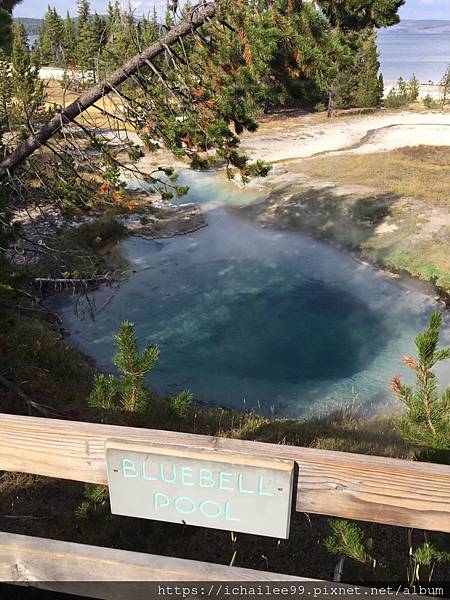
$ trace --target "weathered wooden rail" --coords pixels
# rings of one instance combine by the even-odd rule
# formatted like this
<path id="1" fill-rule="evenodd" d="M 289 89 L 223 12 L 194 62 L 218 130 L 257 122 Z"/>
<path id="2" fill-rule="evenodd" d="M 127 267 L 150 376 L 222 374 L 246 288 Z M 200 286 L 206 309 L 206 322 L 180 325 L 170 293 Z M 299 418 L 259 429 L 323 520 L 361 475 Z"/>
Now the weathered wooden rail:
<path id="1" fill-rule="evenodd" d="M 67 587 L 63 590 L 69 594 L 79 589 L 78 582 L 157 581 L 284 581 L 303 580 L 303 578 L 273 573 L 190 560 L 100 547 L 14 534 L 0 533 L 0 581 L 19 582 L 46 582 L 44 587 L 49 588 L 52 582 L 77 582 L 73 590 Z M 101 596 L 109 599 L 108 593 Z M 150 598 L 146 592 L 142 597 Z M 97 591 L 99 586 L 91 586 Z"/>
<path id="2" fill-rule="evenodd" d="M 297 469 L 295 484 L 295 509 L 299 511 L 423 529 L 450 532 L 450 466 L 354 454 L 166 431 L 9 415 L 0 415 L 0 470 L 27 473 L 93 483 L 107 484 L 105 441 L 111 439 L 143 444 L 149 443 L 167 447 L 182 446 L 199 453 L 219 451 L 225 456 L 245 455 L 294 460 Z M 160 557 L 7 534 L 0 535 L 0 580 L 46 580 L 52 573 L 61 580 L 72 579 L 117 579 L 117 563 L 127 566 L 119 572 L 121 577 L 136 580 L 157 580 L 162 578 L 175 580 L 224 579 L 290 579 L 284 576 L 172 558 Z M 53 563 L 53 570 L 45 566 Z"/>

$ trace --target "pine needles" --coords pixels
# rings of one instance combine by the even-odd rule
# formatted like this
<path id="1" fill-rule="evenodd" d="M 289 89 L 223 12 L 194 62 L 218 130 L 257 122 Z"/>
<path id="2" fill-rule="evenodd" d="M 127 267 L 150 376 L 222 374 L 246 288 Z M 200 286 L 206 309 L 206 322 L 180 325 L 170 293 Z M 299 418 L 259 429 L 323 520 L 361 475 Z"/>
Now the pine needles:
<path id="1" fill-rule="evenodd" d="M 438 344 L 443 315 L 439 313 L 433 313 L 427 330 L 418 334 L 415 340 L 418 356 L 417 360 L 407 356 L 403 356 L 403 362 L 416 373 L 416 384 L 412 386 L 402 385 L 399 374 L 391 380 L 391 389 L 406 407 L 406 414 L 397 421 L 396 425 L 401 434 L 408 440 L 418 445 L 430 447 L 437 450 L 445 450 L 450 449 L 450 387 L 442 391 L 439 388 L 439 381 L 432 369 L 440 362 L 450 358 L 450 348 L 439 349 Z"/>
<path id="2" fill-rule="evenodd" d="M 335 555 L 343 555 L 355 561 L 364 565 L 371 565 L 375 566 L 376 562 L 371 556 L 371 552 L 373 545 L 373 539 L 367 538 L 361 528 L 355 523 L 340 519 L 333 519 L 329 521 L 332 532 L 324 541 L 324 546 L 329 553 Z"/>

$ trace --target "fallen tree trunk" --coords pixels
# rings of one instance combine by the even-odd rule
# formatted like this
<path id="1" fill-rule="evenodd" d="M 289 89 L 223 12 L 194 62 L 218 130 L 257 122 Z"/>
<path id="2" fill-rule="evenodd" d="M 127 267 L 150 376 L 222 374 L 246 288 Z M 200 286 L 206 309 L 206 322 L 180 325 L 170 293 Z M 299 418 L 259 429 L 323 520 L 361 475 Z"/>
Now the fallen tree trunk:
<path id="1" fill-rule="evenodd" d="M 73 284 L 71 285 L 105 282 L 113 282 L 114 278 L 112 276 L 104 275 L 86 278 L 35 278 L 33 282 L 40 284 Z"/>
<path id="2" fill-rule="evenodd" d="M 190 19 L 180 23 L 142 52 L 131 59 L 101 82 L 91 88 L 81 95 L 65 109 L 57 112 L 36 134 L 31 136 L 23 142 L 5 159 L 0 164 L 0 180 L 4 178 L 27 159 L 36 150 L 44 144 L 67 124 L 71 123 L 81 114 L 103 97 L 118 87 L 152 60 L 178 41 L 180 38 L 184 38 L 200 27 L 216 13 L 216 6 L 214 2 L 192 14 Z"/>
<path id="3" fill-rule="evenodd" d="M 69 289 L 73 291 L 82 289 L 86 290 L 93 287 L 96 287 L 102 284 L 111 284 L 117 281 L 114 274 L 108 274 L 106 275 L 96 276 L 85 278 L 53 278 L 49 277 L 45 278 L 34 278 L 33 283 L 40 289 L 47 289 L 51 288 L 55 290 L 62 290 Z"/>

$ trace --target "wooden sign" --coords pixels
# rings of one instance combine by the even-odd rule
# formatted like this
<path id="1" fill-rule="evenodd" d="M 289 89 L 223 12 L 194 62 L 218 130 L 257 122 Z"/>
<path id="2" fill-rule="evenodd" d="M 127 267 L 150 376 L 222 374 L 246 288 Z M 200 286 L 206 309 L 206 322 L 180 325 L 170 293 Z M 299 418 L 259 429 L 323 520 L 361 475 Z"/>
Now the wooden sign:
<path id="1" fill-rule="evenodd" d="M 106 440 L 106 458 L 110 496 L 111 510 L 114 514 L 249 533 L 279 538 L 287 538 L 289 534 L 294 463 L 288 460 L 265 459 L 222 451 L 204 451 L 183 447 L 143 445 L 121 441 Z"/>

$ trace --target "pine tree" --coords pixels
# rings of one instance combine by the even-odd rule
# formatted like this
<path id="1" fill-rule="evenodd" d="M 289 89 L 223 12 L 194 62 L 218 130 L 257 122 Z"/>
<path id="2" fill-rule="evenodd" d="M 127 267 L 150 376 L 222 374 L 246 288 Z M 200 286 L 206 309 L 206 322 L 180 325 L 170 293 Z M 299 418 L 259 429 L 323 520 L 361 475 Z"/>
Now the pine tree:
<path id="1" fill-rule="evenodd" d="M 5 52 L 0 49 L 0 150 L 3 155 L 3 148 L 1 144 L 2 136 L 5 131 L 11 131 L 12 127 L 10 119 L 12 110 L 13 84 L 12 83 L 11 69 L 8 58 Z"/>
<path id="2" fill-rule="evenodd" d="M 418 547 L 414 549 L 410 546 L 410 574 L 409 581 L 411 585 L 418 581 L 431 581 L 437 565 L 450 563 L 450 536 L 443 535 L 443 550 L 435 544 L 431 544 L 428 540 Z"/>
<path id="3" fill-rule="evenodd" d="M 31 131 L 44 105 L 44 85 L 39 76 L 39 65 L 33 63 L 28 45 L 26 32 L 22 23 L 15 23 L 13 30 L 13 40 L 11 57 L 12 71 L 12 81 L 15 111 L 20 122 L 24 123 Z"/>
<path id="4" fill-rule="evenodd" d="M 348 576 L 352 576 L 356 580 L 386 580 L 387 566 L 376 557 L 373 539 L 367 536 L 359 524 L 342 519 L 330 519 L 331 534 L 325 538 L 324 543 L 325 548 L 331 555 L 349 558 L 353 563 L 348 570 Z M 439 564 L 443 565 L 450 562 L 449 541 L 448 536 L 444 535 L 436 538 L 430 543 L 427 532 L 423 532 L 425 540 L 423 544 L 414 547 L 410 529 L 408 533 L 409 543 L 405 548 L 404 554 L 409 558 L 409 567 L 405 573 L 408 585 L 412 586 L 418 581 L 430 582 L 433 578 L 433 574 Z M 355 573 L 354 566 L 359 565 L 359 572 Z"/>
<path id="5" fill-rule="evenodd" d="M 97 11 L 93 16 L 91 25 L 92 29 L 92 33 L 95 46 L 97 52 L 99 52 L 107 40 L 107 24 L 105 19 L 97 14 Z"/>
<path id="6" fill-rule="evenodd" d="M 367 566 L 374 565 L 375 561 L 371 554 L 373 546 L 373 540 L 365 536 L 364 532 L 358 524 L 342 519 L 330 519 L 329 522 L 332 532 L 324 541 L 324 546 L 329 553 L 337 556 L 343 555 L 363 565 Z"/>
<path id="7" fill-rule="evenodd" d="M 118 0 L 115 0 L 114 4 L 110 1 L 107 8 L 107 35 L 108 41 L 113 41 L 112 37 L 114 34 L 116 21 L 120 15 L 120 6 Z"/>
<path id="8" fill-rule="evenodd" d="M 121 14 L 119 1 L 117 0 L 112 5 L 111 1 L 108 5 L 108 9 L 106 31 L 106 41 L 102 50 L 101 62 L 103 70 L 101 77 L 103 77 L 119 65 L 119 59 L 116 50 L 116 42 L 120 36 L 121 20 Z"/>
<path id="9" fill-rule="evenodd" d="M 0 124 L 5 123 L 7 120 L 12 98 L 12 90 L 11 69 L 7 55 L 3 50 L 0 50 Z"/>
<path id="10" fill-rule="evenodd" d="M 0 7 L 0 49 L 7 53 L 9 53 L 11 49 L 12 37 L 12 18 L 9 12 Z"/>
<path id="11" fill-rule="evenodd" d="M 64 38 L 64 21 L 58 14 L 55 8 L 49 6 L 39 31 L 38 45 L 39 55 L 42 64 L 51 65 L 59 65 L 63 63 L 64 50 L 63 46 Z"/>
<path id="12" fill-rule="evenodd" d="M 78 18 L 77 25 L 79 29 L 83 29 L 89 22 L 90 18 L 90 7 L 89 0 L 77 0 Z"/>
<path id="13" fill-rule="evenodd" d="M 399 22 L 398 10 L 405 2 L 405 0 L 365 0 L 361 1 L 349 0 L 316 0 L 321 9 L 324 13 L 329 21 L 332 27 L 336 27 L 343 31 L 360 31 L 365 29 L 374 27 L 378 28 L 390 26 Z"/>
<path id="14" fill-rule="evenodd" d="M 21 0 L 2 0 L 0 3 L 0 49 L 9 54 L 11 50 L 13 35 L 12 29 L 13 23 L 11 15 L 15 6 L 21 2 Z"/>
<path id="15" fill-rule="evenodd" d="M 394 87 L 389 92 L 384 101 L 384 106 L 390 108 L 399 108 L 417 100 L 419 93 L 419 84 L 414 74 L 409 82 L 400 77 Z"/>
<path id="16" fill-rule="evenodd" d="M 75 62 L 76 58 L 77 38 L 77 32 L 76 27 L 72 18 L 71 17 L 68 11 L 64 25 L 64 35 L 63 42 L 65 57 L 65 61 L 66 65 L 68 65 Z"/>
<path id="17" fill-rule="evenodd" d="M 357 61 L 359 74 L 358 75 L 358 82 L 356 96 L 356 103 L 358 107 L 376 107 L 380 106 L 384 91 L 383 79 L 379 72 L 380 64 L 378 59 L 379 57 L 376 44 L 376 35 L 372 34 L 368 40 L 364 44 Z"/>
<path id="18" fill-rule="evenodd" d="M 156 40 L 159 34 L 160 27 L 158 21 L 158 17 L 155 5 L 154 7 L 151 19 L 144 19 L 141 26 L 141 31 L 140 38 L 142 47 L 144 48 L 148 46 Z"/>
<path id="19" fill-rule="evenodd" d="M 420 91 L 420 85 L 418 80 L 414 73 L 408 83 L 408 88 L 409 101 L 414 102 L 418 100 Z"/>
<path id="20" fill-rule="evenodd" d="M 49 37 L 47 34 L 46 19 L 44 19 L 39 28 L 35 54 L 39 59 L 40 63 L 44 65 L 48 65 L 51 63 L 53 54 L 51 45 Z"/>
<path id="21" fill-rule="evenodd" d="M 449 66 L 446 71 L 441 81 L 440 80 L 441 96 L 441 102 L 442 106 L 444 106 L 448 103 L 450 96 L 450 66 Z"/>
<path id="22" fill-rule="evenodd" d="M 191 405 L 193 397 L 192 393 L 188 390 L 184 390 L 176 396 L 169 399 L 169 409 L 172 416 L 179 418 L 185 417 Z"/>
<path id="23" fill-rule="evenodd" d="M 171 3 L 167 0 L 166 7 L 165 15 L 164 19 L 164 23 L 167 29 L 170 29 L 174 24 L 174 15 L 171 7 Z"/>
<path id="24" fill-rule="evenodd" d="M 96 408 L 107 409 L 120 409 L 130 412 L 142 412 L 148 406 L 149 392 L 144 382 L 144 377 L 155 365 L 159 357 L 159 350 L 153 345 L 146 346 L 141 354 L 139 354 L 134 324 L 126 321 L 121 324 L 119 332 L 115 337 L 115 341 L 118 352 L 113 358 L 113 362 L 121 374 L 121 377 L 101 374 L 96 375 L 94 381 L 94 387 L 89 400 L 89 405 Z"/>
<path id="25" fill-rule="evenodd" d="M 90 13 L 90 6 L 88 0 L 78 0 L 77 38 L 76 54 L 77 66 L 82 73 L 83 80 L 95 79 L 95 60 L 97 51 Z"/>
<path id="26" fill-rule="evenodd" d="M 418 356 L 417 360 L 407 356 L 403 357 L 403 362 L 416 373 L 416 385 L 408 386 L 402 384 L 399 376 L 394 377 L 391 382 L 391 387 L 396 396 L 402 401 L 406 408 L 406 414 L 397 421 L 397 426 L 402 435 L 408 440 L 416 444 L 440 450 L 450 449 L 450 387 L 444 390 L 439 390 L 439 381 L 432 369 L 440 362 L 450 358 L 450 348 L 438 349 L 440 331 L 443 315 L 439 313 L 433 313 L 427 330 L 418 334 L 415 340 Z"/>
<path id="27" fill-rule="evenodd" d="M 119 67 L 123 62 L 142 50 L 142 42 L 140 32 L 141 27 L 136 22 L 133 15 L 130 11 L 126 12 L 121 11 L 119 2 L 116 0 L 115 4 L 108 7 L 107 36 L 107 40 L 103 47 L 102 56 L 102 65 L 105 71 L 109 72 Z"/>

